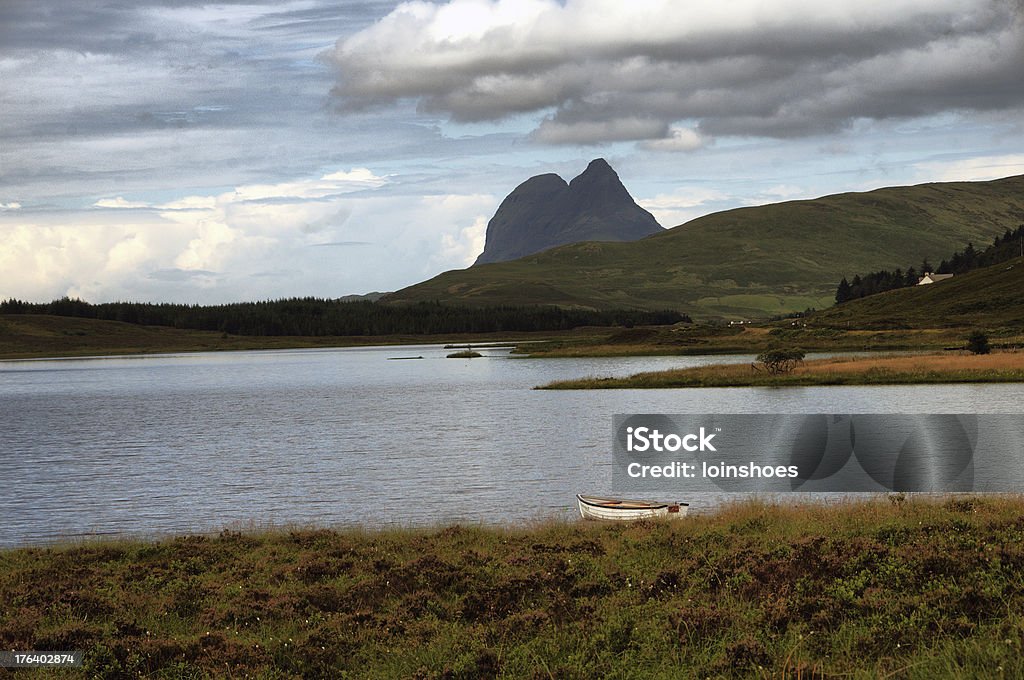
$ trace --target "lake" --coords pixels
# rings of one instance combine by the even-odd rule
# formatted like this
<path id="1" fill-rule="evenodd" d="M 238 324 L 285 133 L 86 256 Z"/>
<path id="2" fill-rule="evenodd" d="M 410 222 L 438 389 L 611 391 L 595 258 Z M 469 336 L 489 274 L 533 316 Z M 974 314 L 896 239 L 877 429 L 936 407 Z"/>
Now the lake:
<path id="1" fill-rule="evenodd" d="M 0 546 L 14 546 L 97 535 L 143 536 L 286 525 L 346 526 L 417 525 L 458 522 L 513 523 L 571 515 L 576 492 L 609 493 L 613 414 L 621 413 L 1016 413 L 1024 399 L 1024 384 L 666 390 L 540 391 L 530 389 L 553 380 L 592 376 L 624 376 L 640 371 L 753 359 L 749 357 L 651 357 L 530 360 L 510 357 L 505 349 L 484 349 L 483 359 L 445 359 L 450 350 L 429 346 L 217 353 L 0 362 L 0 460 L 5 478 L 0 490 Z M 732 495 L 710 494 L 690 500 L 695 511 L 712 508 Z"/>

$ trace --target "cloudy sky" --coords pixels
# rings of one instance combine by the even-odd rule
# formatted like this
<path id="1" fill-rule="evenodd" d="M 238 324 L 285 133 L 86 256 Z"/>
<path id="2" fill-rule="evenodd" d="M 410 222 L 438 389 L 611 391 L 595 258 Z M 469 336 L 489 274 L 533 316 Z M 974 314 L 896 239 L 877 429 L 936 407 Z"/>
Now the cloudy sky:
<path id="1" fill-rule="evenodd" d="M 438 2 L 288 0 L 205 3 L 182 0 L 99 1 L 5 0 L 0 5 L 0 297 L 44 301 L 67 294 L 95 302 L 122 300 L 213 302 L 392 290 L 471 263 L 482 249 L 485 224 L 505 195 L 531 175 L 553 171 L 570 180 L 598 155 L 608 159 L 638 202 L 668 227 L 723 208 L 925 181 L 988 179 L 1024 172 L 1024 0 L 730 0 L 453 0 Z"/>

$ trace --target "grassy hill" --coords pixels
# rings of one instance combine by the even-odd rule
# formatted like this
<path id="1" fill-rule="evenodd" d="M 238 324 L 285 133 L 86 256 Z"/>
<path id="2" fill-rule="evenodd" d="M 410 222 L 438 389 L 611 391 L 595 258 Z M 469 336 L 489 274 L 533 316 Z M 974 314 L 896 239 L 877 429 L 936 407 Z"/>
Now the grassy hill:
<path id="1" fill-rule="evenodd" d="M 931 285 L 903 288 L 851 301 L 817 313 L 807 319 L 808 326 L 848 327 L 865 329 L 974 327 L 987 329 L 1016 328 L 1024 327 L 1024 258 L 1017 259 L 974 271 Z"/>
<path id="2" fill-rule="evenodd" d="M 981 245 L 1024 221 L 1024 175 L 987 182 L 943 183 L 891 188 L 732 210 L 705 216 L 657 235 L 631 243 L 577 243 L 518 260 L 451 271 L 385 297 L 388 302 L 431 300 L 472 304 L 523 304 L 542 303 L 600 308 L 678 309 L 699 317 L 761 317 L 831 305 L 839 278 L 882 268 L 916 266 L 924 257 L 937 262 L 972 241 Z"/>
<path id="3" fill-rule="evenodd" d="M 179 329 L 161 326 L 150 326 L 113 321 L 33 314 L 0 314 L 0 359 L 12 359 L 136 354 L 145 353 L 171 353 L 191 351 L 215 351 L 339 346 L 349 344 L 368 344 L 381 338 L 359 338 L 280 336 L 265 337 L 231 335 L 219 332 Z"/>

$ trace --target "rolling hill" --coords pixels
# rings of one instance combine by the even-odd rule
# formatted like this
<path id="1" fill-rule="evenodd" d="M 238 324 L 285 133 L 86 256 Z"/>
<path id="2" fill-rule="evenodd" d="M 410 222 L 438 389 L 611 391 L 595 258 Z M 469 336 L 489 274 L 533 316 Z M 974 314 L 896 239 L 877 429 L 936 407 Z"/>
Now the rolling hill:
<path id="1" fill-rule="evenodd" d="M 868 329 L 934 328 L 971 327 L 989 330 L 1024 327 L 1024 257 L 973 271 L 935 284 L 897 289 L 855 300 L 815 313 L 806 319 L 808 326 Z"/>
<path id="2" fill-rule="evenodd" d="M 831 305 L 838 279 L 860 272 L 909 266 L 927 258 L 937 261 L 970 242 L 983 243 L 1024 222 L 1024 175 L 986 182 L 936 183 L 836 195 L 726 211 L 708 215 L 653 236 L 630 243 L 588 242 L 563 246 L 516 260 L 451 271 L 384 297 L 385 302 L 440 301 L 467 304 L 551 304 L 597 308 L 679 309 L 696 317 L 762 317 Z"/>

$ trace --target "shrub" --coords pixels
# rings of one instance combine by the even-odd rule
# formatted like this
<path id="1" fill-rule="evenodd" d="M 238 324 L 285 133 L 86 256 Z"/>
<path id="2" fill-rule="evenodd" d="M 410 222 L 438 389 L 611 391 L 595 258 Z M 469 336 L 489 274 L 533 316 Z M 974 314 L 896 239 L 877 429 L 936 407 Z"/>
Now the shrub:
<path id="1" fill-rule="evenodd" d="M 795 366 L 803 361 L 805 354 L 802 350 L 796 349 L 770 349 L 758 355 L 756 360 L 760 366 L 756 364 L 751 365 L 757 370 L 765 370 L 771 375 L 787 374 L 792 371 Z"/>
<path id="2" fill-rule="evenodd" d="M 967 349 L 975 355 L 982 354 L 988 354 L 990 351 L 990 347 L 988 341 L 988 337 L 984 332 L 977 330 L 970 334 L 967 343 Z"/>

